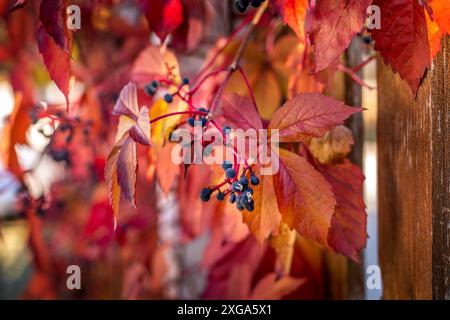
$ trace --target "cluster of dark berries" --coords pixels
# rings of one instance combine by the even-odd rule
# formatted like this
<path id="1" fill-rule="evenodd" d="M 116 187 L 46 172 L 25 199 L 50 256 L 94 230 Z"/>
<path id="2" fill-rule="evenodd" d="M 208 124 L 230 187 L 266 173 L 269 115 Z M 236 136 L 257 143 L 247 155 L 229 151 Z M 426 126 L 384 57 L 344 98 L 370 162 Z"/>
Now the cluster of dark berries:
<path id="1" fill-rule="evenodd" d="M 159 82 L 156 80 L 154 80 L 148 84 L 144 86 L 144 90 L 148 96 L 154 96 L 157 91 L 159 87 Z M 163 98 L 166 103 L 171 103 L 173 102 L 173 98 L 175 94 L 166 93 Z M 189 79 L 187 78 L 183 78 L 182 82 L 179 88 L 185 85 L 189 85 Z"/>
<path id="2" fill-rule="evenodd" d="M 234 4 L 234 8 L 237 12 L 242 13 L 244 13 L 247 9 L 249 5 L 250 5 L 255 8 L 259 7 L 265 0 L 235 0 Z"/>
<path id="3" fill-rule="evenodd" d="M 258 185 L 260 182 L 258 177 L 249 169 L 251 176 L 249 181 L 246 175 L 246 169 L 239 179 L 231 183 L 231 188 L 225 192 L 218 190 L 216 197 L 219 201 L 225 200 L 225 195 L 229 193 L 230 195 L 229 199 L 230 203 L 236 204 L 237 209 L 241 211 L 245 209 L 251 213 L 254 209 L 253 190 L 250 186 L 250 184 L 254 186 Z M 229 161 L 224 161 L 222 167 L 225 171 L 227 179 L 234 179 L 236 176 L 236 172 L 232 165 Z M 200 198 L 204 201 L 209 201 L 210 197 L 214 190 L 212 190 L 209 188 L 205 188 L 201 191 Z"/>
<path id="4" fill-rule="evenodd" d="M 201 126 L 204 127 L 207 125 L 208 121 L 206 116 L 201 115 L 197 115 L 195 116 L 189 117 L 187 121 L 188 124 L 193 127 L 195 126 L 195 122 L 197 121 L 201 122 Z M 199 108 L 198 110 L 199 112 L 208 113 L 208 110 L 204 108 Z"/>
<path id="5" fill-rule="evenodd" d="M 146 85 L 145 84 L 144 90 L 147 95 L 152 96 L 157 92 L 159 86 L 159 82 L 155 80 L 152 81 L 152 82 Z"/>

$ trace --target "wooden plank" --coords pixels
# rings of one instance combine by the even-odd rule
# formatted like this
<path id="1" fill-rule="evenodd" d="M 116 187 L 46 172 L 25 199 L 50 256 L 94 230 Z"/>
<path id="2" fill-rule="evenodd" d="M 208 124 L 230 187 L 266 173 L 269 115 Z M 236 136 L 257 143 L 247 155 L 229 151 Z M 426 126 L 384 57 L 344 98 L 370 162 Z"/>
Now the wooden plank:
<path id="1" fill-rule="evenodd" d="M 448 297 L 448 266 L 449 260 L 448 215 L 448 165 L 448 101 L 450 92 L 448 88 L 449 66 L 449 39 L 447 38 L 444 48 L 424 80 L 417 97 L 413 97 L 409 88 L 404 81 L 379 59 L 378 64 L 378 122 L 377 127 L 378 153 L 379 231 L 379 249 L 385 299 L 427 299 Z"/>

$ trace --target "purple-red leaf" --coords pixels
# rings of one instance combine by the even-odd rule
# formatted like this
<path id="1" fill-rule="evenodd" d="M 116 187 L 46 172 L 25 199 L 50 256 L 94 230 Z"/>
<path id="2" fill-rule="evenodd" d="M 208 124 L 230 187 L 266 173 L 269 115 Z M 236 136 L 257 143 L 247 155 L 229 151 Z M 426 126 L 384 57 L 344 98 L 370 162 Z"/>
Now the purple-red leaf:
<path id="1" fill-rule="evenodd" d="M 38 31 L 38 47 L 51 78 L 55 82 L 57 86 L 64 95 L 66 100 L 67 108 L 69 105 L 69 100 L 68 98 L 70 90 L 71 70 L 71 57 L 69 51 L 65 50 L 55 43 L 54 39 L 46 32 L 44 27 L 41 25 Z"/>
<path id="2" fill-rule="evenodd" d="M 67 1 L 63 0 L 42 0 L 40 7 L 39 14 L 39 18 L 47 34 L 51 36 L 56 44 L 63 50 L 68 50 L 68 41 L 67 36 L 68 32 L 66 24 L 66 15 Z"/>
<path id="3" fill-rule="evenodd" d="M 323 70 L 331 63 L 336 60 L 349 45 L 354 36 L 362 29 L 366 15 L 366 11 L 372 0 L 320 0 L 317 4 L 312 13 L 312 18 L 308 26 L 308 31 L 311 41 L 314 46 L 314 53 L 316 65 L 315 72 Z"/>

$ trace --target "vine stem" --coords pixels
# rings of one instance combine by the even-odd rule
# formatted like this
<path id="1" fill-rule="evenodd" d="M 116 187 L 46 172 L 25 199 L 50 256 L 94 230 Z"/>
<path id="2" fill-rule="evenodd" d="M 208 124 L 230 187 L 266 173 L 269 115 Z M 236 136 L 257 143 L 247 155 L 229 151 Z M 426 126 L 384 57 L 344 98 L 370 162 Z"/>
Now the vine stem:
<path id="1" fill-rule="evenodd" d="M 165 114 L 150 120 L 150 122 L 151 124 L 160 120 L 173 116 L 186 114 L 193 115 L 199 115 L 208 116 L 209 113 L 208 112 L 196 111 L 178 111 L 180 112 L 176 112 Z"/>
<path id="2" fill-rule="evenodd" d="M 241 59 L 245 49 L 251 36 L 255 30 L 263 15 L 268 6 L 268 1 L 265 1 L 254 15 L 244 36 L 240 46 L 233 60 L 228 68 L 226 77 L 223 82 L 219 88 L 217 93 L 213 101 L 213 102 L 210 110 L 212 114 L 215 110 L 221 98 L 230 79 L 234 72 L 238 69 L 239 63 Z"/>

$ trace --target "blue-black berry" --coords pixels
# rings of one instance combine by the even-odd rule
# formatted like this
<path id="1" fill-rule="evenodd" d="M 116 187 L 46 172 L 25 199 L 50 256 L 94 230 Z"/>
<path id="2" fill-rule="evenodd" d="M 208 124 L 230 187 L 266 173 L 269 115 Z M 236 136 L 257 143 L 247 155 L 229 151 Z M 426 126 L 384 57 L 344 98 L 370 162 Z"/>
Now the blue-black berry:
<path id="1" fill-rule="evenodd" d="M 187 78 L 183 78 L 182 81 L 183 86 L 184 85 L 188 85 L 189 83 L 189 79 Z"/>
<path id="2" fill-rule="evenodd" d="M 205 202 L 210 200 L 211 192 L 212 191 L 208 188 L 204 188 L 204 190 L 203 188 L 200 194 L 200 197 L 202 201 L 206 201 Z"/>
<path id="3" fill-rule="evenodd" d="M 242 183 L 241 185 L 240 183 L 236 181 L 232 183 L 232 190 L 235 192 L 241 192 L 243 189 Z"/>
<path id="4" fill-rule="evenodd" d="M 242 204 L 238 203 L 237 204 L 236 206 L 239 211 L 243 211 L 244 210 L 244 206 Z"/>
<path id="5" fill-rule="evenodd" d="M 226 160 L 224 160 L 224 162 L 222 163 L 222 167 L 225 171 L 226 170 L 230 168 L 232 168 L 232 163 L 230 161 Z"/>
<path id="6" fill-rule="evenodd" d="M 205 117 L 201 117 L 200 119 L 202 127 L 205 127 L 207 125 L 208 121 Z"/>
<path id="7" fill-rule="evenodd" d="M 160 83 L 156 80 L 153 80 L 150 84 L 152 87 L 157 88 L 158 88 L 159 84 Z"/>
<path id="8" fill-rule="evenodd" d="M 254 8 L 255 8 L 259 7 L 262 3 L 264 1 L 260 0 L 251 0 L 250 3 Z"/>
<path id="9" fill-rule="evenodd" d="M 248 6 L 243 6 L 240 0 L 236 0 L 233 5 L 234 9 L 239 13 L 244 13 L 246 11 L 247 7 Z"/>
<path id="10" fill-rule="evenodd" d="M 148 84 L 144 86 L 144 91 L 147 95 L 152 96 L 156 93 L 157 87 L 155 87 L 151 84 Z"/>
<path id="11" fill-rule="evenodd" d="M 236 195 L 233 191 L 233 193 L 231 193 L 229 199 L 230 203 L 235 203 L 236 201 Z"/>
<path id="12" fill-rule="evenodd" d="M 222 132 L 226 135 L 228 135 L 229 132 L 231 132 L 231 127 L 227 125 L 225 125 L 222 130 Z"/>
<path id="13" fill-rule="evenodd" d="M 193 117 L 189 117 L 191 118 L 188 118 L 187 122 L 190 126 L 194 127 L 195 125 L 195 119 Z"/>
<path id="14" fill-rule="evenodd" d="M 251 184 L 256 186 L 257 185 L 261 182 L 260 181 L 259 179 L 256 175 L 252 175 L 251 178 L 250 183 L 251 181 Z"/>
<path id="15" fill-rule="evenodd" d="M 247 177 L 243 176 L 239 179 L 239 181 L 244 187 L 248 186 L 249 181 L 248 181 Z"/>
<path id="16" fill-rule="evenodd" d="M 224 193 L 219 191 L 217 195 L 216 196 L 217 200 L 222 201 L 223 201 L 225 197 Z"/>
<path id="17" fill-rule="evenodd" d="M 172 103 L 173 101 L 173 96 L 171 94 L 167 93 L 164 95 L 164 101 L 167 103 Z"/>
<path id="18" fill-rule="evenodd" d="M 226 171 L 226 177 L 230 179 L 234 178 L 236 175 L 236 173 L 234 169 L 232 168 L 228 168 Z"/>

